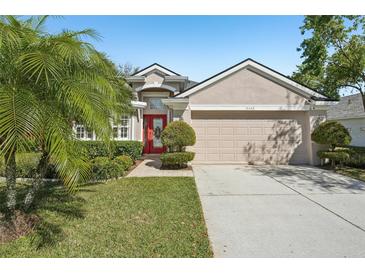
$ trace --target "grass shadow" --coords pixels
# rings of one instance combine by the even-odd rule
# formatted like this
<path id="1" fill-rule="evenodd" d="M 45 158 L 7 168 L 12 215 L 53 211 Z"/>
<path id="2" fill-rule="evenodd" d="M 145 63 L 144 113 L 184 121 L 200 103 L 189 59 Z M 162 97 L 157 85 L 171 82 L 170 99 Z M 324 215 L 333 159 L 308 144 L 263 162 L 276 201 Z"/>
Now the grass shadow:
<path id="1" fill-rule="evenodd" d="M 47 183 L 40 189 L 36 195 L 33 205 L 25 212 L 30 215 L 34 214 L 38 216 L 39 220 L 35 226 L 30 236 L 31 242 L 35 247 L 37 249 L 54 245 L 65 237 L 61 227 L 65 220 L 82 219 L 86 216 L 83 207 L 86 201 L 76 193 L 87 191 L 93 191 L 84 185 L 79 188 L 79 191 L 74 194 L 69 193 L 62 184 L 53 182 L 51 183 Z M 19 184 L 17 199 L 18 203 L 17 208 L 22 210 L 22 203 L 28 190 L 30 185 Z M 5 212 L 6 206 L 6 187 L 0 187 L 0 213 Z"/>

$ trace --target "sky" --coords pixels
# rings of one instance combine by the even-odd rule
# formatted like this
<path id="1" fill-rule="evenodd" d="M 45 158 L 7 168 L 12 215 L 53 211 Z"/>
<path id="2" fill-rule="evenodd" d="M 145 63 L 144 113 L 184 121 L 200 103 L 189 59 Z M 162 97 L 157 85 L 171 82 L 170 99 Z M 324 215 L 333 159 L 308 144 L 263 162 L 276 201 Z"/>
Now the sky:
<path id="1" fill-rule="evenodd" d="M 64 29 L 79 30 L 86 28 L 91 28 L 97 31 L 102 37 L 100 41 L 92 41 L 97 49 L 104 52 L 117 64 L 129 63 L 140 68 L 143 68 L 155 62 L 195 81 L 201 81 L 247 58 L 251 58 L 286 75 L 291 75 L 300 61 L 300 52 L 296 51 L 303 39 L 299 29 L 303 21 L 303 16 L 64 16 L 60 18 L 51 18 L 48 22 L 46 29 L 53 33 Z"/>

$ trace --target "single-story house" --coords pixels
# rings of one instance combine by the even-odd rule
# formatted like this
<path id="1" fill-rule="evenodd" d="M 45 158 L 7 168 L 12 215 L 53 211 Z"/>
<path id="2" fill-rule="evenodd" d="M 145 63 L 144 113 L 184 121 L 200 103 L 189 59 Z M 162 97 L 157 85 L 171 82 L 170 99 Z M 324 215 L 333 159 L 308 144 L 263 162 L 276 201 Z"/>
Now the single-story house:
<path id="1" fill-rule="evenodd" d="M 197 138 L 196 144 L 189 149 L 196 152 L 194 162 L 199 163 L 308 164 L 318 164 L 316 157 L 317 146 L 311 140 L 310 134 L 315 126 L 326 119 L 327 108 L 336 102 L 272 69 L 251 59 L 247 59 L 199 83 L 193 82 L 188 78 L 156 63 L 140 70 L 126 79 L 133 90 L 136 99 L 132 103 L 137 112 L 131 117 L 125 117 L 121 125 L 115 126 L 114 138 L 120 140 L 139 140 L 144 142 L 144 153 L 160 153 L 164 151 L 161 141 L 160 134 L 163 129 L 170 121 L 183 120 L 190 124 L 195 130 Z M 95 137 L 80 125 L 76 136 L 81 139 L 95 139 Z"/>
<path id="2" fill-rule="evenodd" d="M 334 120 L 339 121 L 342 125 L 346 127 L 351 135 L 352 139 L 351 145 L 356 146 L 360 146 L 365 147 L 365 112 L 363 103 L 363 99 L 361 94 L 356 94 L 354 95 L 346 96 L 342 97 L 337 105 L 331 106 L 328 110 L 328 120 Z"/>

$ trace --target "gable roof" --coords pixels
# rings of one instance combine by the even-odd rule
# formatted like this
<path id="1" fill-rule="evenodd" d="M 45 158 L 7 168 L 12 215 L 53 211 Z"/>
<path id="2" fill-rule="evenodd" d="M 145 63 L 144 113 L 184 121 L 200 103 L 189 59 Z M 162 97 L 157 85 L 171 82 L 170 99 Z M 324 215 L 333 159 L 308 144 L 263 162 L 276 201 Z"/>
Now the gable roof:
<path id="1" fill-rule="evenodd" d="M 156 69 L 157 70 L 159 70 L 166 74 L 170 76 L 181 76 L 181 75 L 161 65 L 157 63 L 153 63 L 153 64 L 142 69 L 138 71 L 131 75 L 132 76 L 140 76 L 145 74 Z"/>
<path id="2" fill-rule="evenodd" d="M 327 113 L 329 121 L 330 120 L 339 120 L 343 119 L 360 118 L 365 118 L 365 110 L 363 105 L 362 96 L 360 93 L 352 95 L 348 96 L 341 97 L 339 103 L 329 108 Z"/>
<path id="3" fill-rule="evenodd" d="M 308 96 L 314 100 L 325 101 L 333 101 L 324 95 L 304 85 L 299 83 L 288 77 L 250 58 L 243 61 L 224 70 L 187 89 L 183 92 L 175 96 L 177 98 L 182 98 L 190 95 L 218 81 L 223 78 L 228 76 L 233 73 L 246 67 L 252 68 L 255 72 L 263 74 L 269 78 L 274 81 L 290 87 L 295 90 L 304 95 Z"/>

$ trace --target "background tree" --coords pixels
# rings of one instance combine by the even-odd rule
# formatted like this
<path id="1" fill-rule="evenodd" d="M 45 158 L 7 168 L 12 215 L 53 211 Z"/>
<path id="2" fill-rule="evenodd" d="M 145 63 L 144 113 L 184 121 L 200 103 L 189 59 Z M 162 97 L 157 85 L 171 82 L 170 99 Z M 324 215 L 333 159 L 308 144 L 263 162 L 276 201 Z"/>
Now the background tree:
<path id="1" fill-rule="evenodd" d="M 89 43 L 82 39 L 84 37 L 97 39 L 99 35 L 89 28 L 78 32 L 66 31 L 56 34 L 49 34 L 43 30 L 48 16 L 34 17 L 24 20 L 18 17 L 6 16 L 0 18 L 0 155 L 4 157 L 6 166 L 7 199 L 8 217 L 14 216 L 16 201 L 16 164 L 15 160 L 17 152 L 27 150 L 34 142 L 41 149 L 42 156 L 37 169 L 37 175 L 33 182 L 33 187 L 26 197 L 25 202 L 28 206 L 32 201 L 39 182 L 43 179 L 47 163 L 52 162 L 59 177 L 70 190 L 74 189 L 77 183 L 86 179 L 89 174 L 87 161 L 79 151 L 73 135 L 72 122 L 77 121 L 94 130 L 97 136 L 108 143 L 112 132 L 110 120 L 119 121 L 121 114 L 130 112 L 131 92 L 124 80 L 118 75 L 118 69 L 105 55 L 99 52 Z"/>
<path id="2" fill-rule="evenodd" d="M 338 99 L 340 91 L 360 92 L 362 96 L 365 107 L 365 16 L 306 16 L 301 31 L 305 37 L 298 50 L 302 52 L 301 57 L 304 61 L 297 67 L 297 71 L 292 75 L 294 79 L 322 92 L 332 98 Z"/>
<path id="3" fill-rule="evenodd" d="M 118 67 L 119 75 L 125 77 L 131 76 L 139 70 L 139 67 L 136 67 L 129 63 L 124 63 L 126 64 L 120 65 Z"/>

